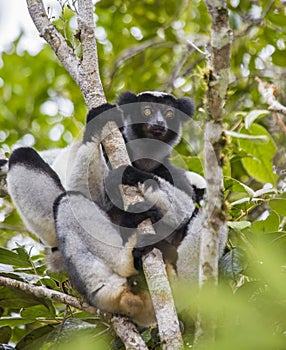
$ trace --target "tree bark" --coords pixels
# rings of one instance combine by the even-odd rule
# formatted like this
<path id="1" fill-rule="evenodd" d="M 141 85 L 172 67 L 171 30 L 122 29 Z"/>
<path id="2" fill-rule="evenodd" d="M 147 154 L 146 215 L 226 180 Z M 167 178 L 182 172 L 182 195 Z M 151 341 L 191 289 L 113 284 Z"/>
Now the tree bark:
<path id="1" fill-rule="evenodd" d="M 215 284 L 217 283 L 218 273 L 219 245 L 220 233 L 225 230 L 225 223 L 223 193 L 223 176 L 222 172 L 223 160 L 222 152 L 224 145 L 224 140 L 222 120 L 223 116 L 223 107 L 225 102 L 229 79 L 229 72 L 231 52 L 232 34 L 228 21 L 228 11 L 226 1 L 222 0 L 205 0 L 212 21 L 211 42 L 211 65 L 209 69 L 207 99 L 207 105 L 209 114 L 205 130 L 204 157 L 205 176 L 207 183 L 206 200 L 206 222 L 202 233 L 200 267 L 200 285 L 203 285 L 205 281 L 211 281 Z"/>
<path id="2" fill-rule="evenodd" d="M 201 288 L 210 287 L 216 287 L 218 280 L 218 263 L 222 246 L 226 237 L 226 219 L 224 213 L 223 184 L 223 175 L 222 171 L 223 163 L 223 158 L 222 151 L 225 143 L 224 138 L 222 119 L 223 119 L 223 108 L 225 103 L 229 80 L 229 75 L 231 52 L 232 32 L 229 26 L 228 11 L 227 5 L 225 0 L 205 0 L 211 19 L 211 60 L 209 65 L 207 99 L 208 119 L 206 125 L 204 136 L 204 162 L 205 176 L 207 183 L 206 195 L 205 218 L 201 235 L 201 242 L 199 272 L 199 284 Z M 195 343 L 201 345 L 206 341 L 214 341 L 215 321 L 207 324 L 201 314 L 199 314 L 196 330 Z"/>
<path id="3" fill-rule="evenodd" d="M 98 309 L 92 306 L 85 302 L 67 294 L 52 290 L 42 286 L 36 286 L 20 281 L 6 277 L 0 276 L 0 285 L 21 290 L 25 292 L 30 293 L 39 298 L 45 298 L 68 305 L 69 305 L 85 312 L 99 316 L 99 315 L 104 319 L 111 322 L 115 330 L 124 343 L 127 349 L 146 350 L 147 348 L 139 333 L 134 325 L 123 317 L 112 317 L 112 315 L 108 313 L 103 313 Z"/>
<path id="4" fill-rule="evenodd" d="M 143 257 L 143 266 L 145 275 L 149 290 L 155 303 L 153 304 L 158 324 L 159 333 L 162 344 L 162 350 L 175 350 L 184 349 L 182 336 L 181 336 L 179 324 L 170 286 L 167 276 L 166 271 L 162 257 L 162 253 L 157 249 L 153 249 L 150 253 Z"/>

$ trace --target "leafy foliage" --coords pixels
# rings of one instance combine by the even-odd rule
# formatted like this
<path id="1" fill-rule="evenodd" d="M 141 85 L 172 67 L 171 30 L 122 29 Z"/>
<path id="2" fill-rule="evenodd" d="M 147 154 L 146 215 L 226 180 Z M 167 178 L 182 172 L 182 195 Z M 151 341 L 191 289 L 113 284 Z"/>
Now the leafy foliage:
<path id="1" fill-rule="evenodd" d="M 257 90 L 255 76 L 274 82 L 280 93 L 278 97 L 280 102 L 286 104 L 285 67 L 285 6 L 279 0 L 255 2 L 239 0 L 229 2 L 230 20 L 234 33 L 229 94 L 224 117 L 226 146 L 224 152 L 225 197 L 229 218 L 229 233 L 228 250 L 220 262 L 221 286 L 215 297 L 212 291 L 198 297 L 183 288 L 178 293 L 177 299 L 183 316 L 188 320 L 195 316 L 194 299 L 209 317 L 216 316 L 219 323 L 217 341 L 210 349 L 280 349 L 285 347 L 285 258 L 286 254 L 285 134 L 268 110 Z M 167 90 L 178 96 L 187 95 L 193 98 L 197 106 L 194 121 L 185 127 L 183 140 L 174 153 L 174 163 L 202 174 L 202 131 L 206 113 L 204 103 L 206 86 L 204 80 L 207 69 L 206 54 L 210 38 L 210 20 L 203 0 L 185 1 L 150 0 L 142 2 L 133 0 L 103 0 L 95 4 L 96 26 L 101 74 L 107 99 L 113 101 L 118 93 L 127 89 L 137 92 L 145 90 Z M 78 135 L 84 124 L 86 109 L 78 88 L 60 65 L 47 45 L 36 56 L 16 52 L 21 36 L 2 57 L 0 72 L 0 145 L 8 155 L 16 145 L 26 145 L 44 149 L 67 146 Z M 59 349 L 109 349 L 119 349 L 122 344 L 115 339 L 112 343 L 113 334 L 108 325 L 98 318 L 54 302 L 6 287 L 0 287 L 0 344 L 16 344 L 18 349 L 52 349 L 60 342 Z M 0 226 L 1 232 L 0 275 L 74 294 L 65 276 L 54 275 L 45 269 L 43 248 L 35 249 L 37 243 L 31 240 L 7 197 L 0 200 Z M 81 55 L 74 25 L 75 14 L 71 8 L 65 7 L 64 13 L 55 22 L 77 54 Z M 145 330 L 143 335 L 153 349 L 160 348 L 153 330 Z M 186 322 L 184 336 L 187 344 L 191 344 L 193 337 L 193 321 Z"/>

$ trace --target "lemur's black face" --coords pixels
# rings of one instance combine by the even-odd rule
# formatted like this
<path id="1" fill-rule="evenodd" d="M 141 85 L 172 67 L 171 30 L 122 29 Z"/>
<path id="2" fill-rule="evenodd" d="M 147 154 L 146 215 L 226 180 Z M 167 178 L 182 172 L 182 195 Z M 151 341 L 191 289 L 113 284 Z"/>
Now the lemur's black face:
<path id="1" fill-rule="evenodd" d="M 166 134 L 170 133 L 169 126 L 172 120 L 175 116 L 175 111 L 174 107 L 167 105 L 150 102 L 140 102 L 140 111 L 142 123 L 141 127 L 144 134 L 146 138 L 151 138 L 158 139 L 163 141 L 166 136 L 172 136 Z"/>
<path id="2" fill-rule="evenodd" d="M 146 138 L 159 140 L 169 144 L 176 144 L 180 137 L 182 124 L 192 116 L 194 107 L 190 98 L 181 98 L 177 99 L 173 96 L 169 94 L 154 92 L 146 92 L 136 95 L 130 92 L 126 92 L 121 94 L 118 102 L 122 109 L 125 122 L 132 131 L 132 135 L 128 135 L 133 139 L 137 139 Z"/>

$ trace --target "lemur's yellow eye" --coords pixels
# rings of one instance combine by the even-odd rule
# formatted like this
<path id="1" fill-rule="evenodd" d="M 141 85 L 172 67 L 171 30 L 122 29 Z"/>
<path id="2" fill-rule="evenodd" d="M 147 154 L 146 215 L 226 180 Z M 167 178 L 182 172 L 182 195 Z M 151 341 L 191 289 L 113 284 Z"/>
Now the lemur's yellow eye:
<path id="1" fill-rule="evenodd" d="M 172 118 L 174 115 L 174 111 L 172 110 L 167 110 L 166 114 L 165 114 L 167 118 Z"/>
<path id="2" fill-rule="evenodd" d="M 151 109 L 148 107 L 147 106 L 144 110 L 144 115 L 146 116 L 150 116 L 152 113 Z"/>

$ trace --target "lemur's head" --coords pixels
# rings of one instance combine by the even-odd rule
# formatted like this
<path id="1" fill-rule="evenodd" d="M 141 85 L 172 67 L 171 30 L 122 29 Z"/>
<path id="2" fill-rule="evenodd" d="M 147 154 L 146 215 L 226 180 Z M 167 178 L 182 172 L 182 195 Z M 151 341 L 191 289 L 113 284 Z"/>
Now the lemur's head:
<path id="1" fill-rule="evenodd" d="M 143 138 L 156 139 L 172 145 L 176 144 L 180 138 L 182 124 L 191 118 L 194 112 L 194 106 L 192 100 L 189 98 L 175 98 L 173 95 L 161 92 L 148 91 L 137 94 L 135 94 L 128 91 L 119 95 L 118 104 L 123 113 L 125 126 L 128 126 L 128 139 Z"/>

